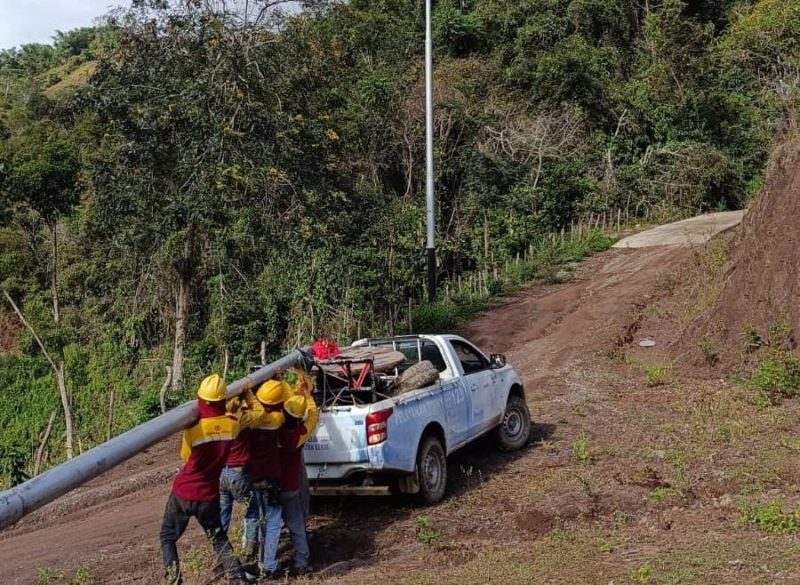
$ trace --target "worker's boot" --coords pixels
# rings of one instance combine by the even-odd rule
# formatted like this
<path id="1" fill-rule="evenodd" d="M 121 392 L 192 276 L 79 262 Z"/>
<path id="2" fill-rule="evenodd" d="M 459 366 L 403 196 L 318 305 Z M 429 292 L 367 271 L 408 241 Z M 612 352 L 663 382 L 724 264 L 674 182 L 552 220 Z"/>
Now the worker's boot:
<path id="1" fill-rule="evenodd" d="M 257 580 L 261 573 L 258 563 L 258 559 L 259 545 L 257 541 L 246 541 L 242 556 L 242 568 L 247 578 L 253 580 Z"/>

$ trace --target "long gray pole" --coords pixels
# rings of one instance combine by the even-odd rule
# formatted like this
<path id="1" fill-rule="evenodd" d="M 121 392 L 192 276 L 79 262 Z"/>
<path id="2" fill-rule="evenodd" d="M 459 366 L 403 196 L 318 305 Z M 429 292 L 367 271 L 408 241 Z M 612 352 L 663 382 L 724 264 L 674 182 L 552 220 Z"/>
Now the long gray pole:
<path id="1" fill-rule="evenodd" d="M 436 278 L 435 231 L 435 212 L 433 131 L 434 130 L 433 93 L 433 54 L 431 20 L 431 6 L 432 0 L 426 0 L 425 68 L 426 84 L 426 207 L 427 229 L 427 242 L 426 246 L 428 275 L 428 294 L 430 303 L 435 301 L 437 285 Z"/>
<path id="2" fill-rule="evenodd" d="M 147 448 L 192 424 L 197 419 L 197 403 L 193 400 L 134 428 L 36 477 L 0 494 L 0 530 L 10 526 L 24 516 L 123 462 Z M 228 397 L 236 396 L 246 389 L 251 388 L 271 378 L 279 371 L 297 364 L 303 359 L 301 351 L 295 350 L 284 357 L 228 385 Z"/>

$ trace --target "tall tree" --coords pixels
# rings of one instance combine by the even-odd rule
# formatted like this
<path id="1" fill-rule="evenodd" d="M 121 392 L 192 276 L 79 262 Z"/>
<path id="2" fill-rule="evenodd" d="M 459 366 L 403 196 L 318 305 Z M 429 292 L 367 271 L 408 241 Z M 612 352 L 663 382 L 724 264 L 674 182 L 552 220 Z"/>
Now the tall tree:
<path id="1" fill-rule="evenodd" d="M 8 182 L 12 199 L 32 210 L 44 223 L 51 239 L 51 252 L 49 262 L 49 276 L 52 301 L 52 314 L 55 330 L 59 328 L 61 321 L 58 284 L 59 270 L 59 241 L 58 228 L 60 219 L 71 212 L 79 200 L 78 174 L 80 169 L 80 161 L 76 147 L 53 130 L 41 124 L 21 140 L 21 145 L 13 156 Z M 54 372 L 62 405 L 66 431 L 66 451 L 68 459 L 73 456 L 73 439 L 71 406 L 67 389 L 65 368 L 62 347 L 58 347 L 53 359 L 30 324 L 26 320 L 7 292 L 7 298 L 22 321 L 31 331 Z"/>

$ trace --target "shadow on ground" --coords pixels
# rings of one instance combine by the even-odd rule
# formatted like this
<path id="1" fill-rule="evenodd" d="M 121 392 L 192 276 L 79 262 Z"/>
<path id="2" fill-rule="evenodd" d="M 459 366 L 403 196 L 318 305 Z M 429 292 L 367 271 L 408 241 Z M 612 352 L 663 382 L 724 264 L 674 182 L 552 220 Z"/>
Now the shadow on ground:
<path id="1" fill-rule="evenodd" d="M 377 535 L 420 514 L 421 506 L 408 496 L 393 496 L 389 497 L 355 497 L 315 498 L 312 502 L 312 562 L 321 575 L 327 577 L 342 575 L 360 567 L 371 565 L 381 560 L 376 542 Z M 556 427 L 550 424 L 534 424 L 530 442 L 523 450 L 505 454 L 497 449 L 492 432 L 471 443 L 448 458 L 448 487 L 442 502 L 431 507 L 435 508 L 446 505 L 448 500 L 460 497 L 477 488 L 489 477 L 503 474 L 510 465 L 536 446 L 553 435 Z"/>

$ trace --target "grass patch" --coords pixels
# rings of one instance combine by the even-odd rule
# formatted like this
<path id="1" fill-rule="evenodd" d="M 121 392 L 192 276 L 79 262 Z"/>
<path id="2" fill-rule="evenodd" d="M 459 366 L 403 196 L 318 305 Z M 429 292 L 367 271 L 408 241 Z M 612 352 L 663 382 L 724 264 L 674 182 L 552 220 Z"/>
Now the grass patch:
<path id="1" fill-rule="evenodd" d="M 417 538 L 419 542 L 425 545 L 432 545 L 438 540 L 439 536 L 437 532 L 433 528 L 431 519 L 426 516 L 419 516 L 416 520 Z"/>
<path id="2" fill-rule="evenodd" d="M 710 534 L 692 533 L 679 543 L 663 546 L 663 534 L 644 535 L 631 526 L 624 526 L 613 533 L 598 527 L 553 530 L 547 537 L 528 542 L 511 543 L 483 553 L 474 558 L 451 563 L 442 563 L 436 575 L 436 585 L 483 585 L 487 583 L 575 585 L 606 584 L 613 582 L 618 585 L 645 583 L 657 585 L 675 585 L 693 583 L 769 583 L 764 574 L 794 575 L 797 560 L 796 541 L 785 538 L 765 538 L 760 532 L 742 531 Z M 396 578 L 399 584 L 420 584 L 420 578 L 430 576 L 430 567 L 421 567 Z M 731 560 L 741 561 L 732 574 Z"/>
<path id="3" fill-rule="evenodd" d="M 708 245 L 698 248 L 693 254 L 693 266 L 689 269 L 690 273 L 683 278 L 690 277 L 691 287 L 685 294 L 685 301 L 681 303 L 678 313 L 678 323 L 682 329 L 687 326 L 716 302 L 722 289 L 724 281 L 722 275 L 726 264 L 730 256 L 730 244 L 725 237 L 712 240 Z"/>
<path id="4" fill-rule="evenodd" d="M 63 571 L 50 568 L 43 568 L 41 567 L 36 569 L 36 585 L 95 585 L 99 582 L 92 571 L 82 564 L 76 570 L 72 578 L 68 577 Z"/>
<path id="5" fill-rule="evenodd" d="M 650 500 L 656 503 L 664 502 L 665 500 L 675 498 L 679 499 L 684 497 L 684 494 L 679 489 L 668 487 L 658 487 L 651 491 L 649 495 Z"/>
<path id="6" fill-rule="evenodd" d="M 646 377 L 648 386 L 651 387 L 662 385 L 672 369 L 672 364 L 667 363 L 661 364 L 660 362 L 655 364 L 643 364 L 642 367 Z"/>
<path id="7" fill-rule="evenodd" d="M 591 462 L 592 456 L 591 452 L 589 448 L 588 438 L 585 433 L 581 433 L 575 440 L 572 445 L 572 456 L 574 460 L 580 464 L 587 464 Z"/>
<path id="8" fill-rule="evenodd" d="M 739 506 L 741 523 L 768 533 L 789 535 L 798 533 L 800 514 L 800 509 L 789 513 L 784 512 L 784 504 L 778 500 L 765 504 L 743 501 Z"/>
<path id="9" fill-rule="evenodd" d="M 789 351 L 785 350 L 772 351 L 759 361 L 747 385 L 754 389 L 783 397 L 793 397 L 800 394 L 800 359 Z"/>
<path id="10" fill-rule="evenodd" d="M 632 571 L 629 575 L 629 579 L 632 583 L 639 584 L 646 584 L 651 583 L 653 576 L 652 569 L 648 566 L 641 566 L 638 570 Z"/>

